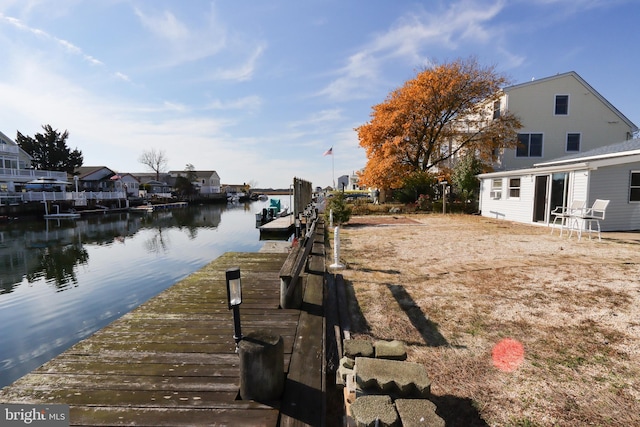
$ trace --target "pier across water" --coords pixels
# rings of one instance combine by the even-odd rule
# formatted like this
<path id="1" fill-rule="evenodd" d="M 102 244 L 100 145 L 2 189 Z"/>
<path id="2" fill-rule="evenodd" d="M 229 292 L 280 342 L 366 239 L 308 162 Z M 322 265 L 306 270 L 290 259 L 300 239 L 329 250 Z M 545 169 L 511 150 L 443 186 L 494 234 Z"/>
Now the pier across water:
<path id="1" fill-rule="evenodd" d="M 227 253 L 47 363 L 0 391 L 0 403 L 70 404 L 70 425 L 137 425 L 141 426 L 222 425 L 319 425 L 323 423 L 325 395 L 323 383 L 324 343 L 323 285 L 324 279 L 324 230 L 321 225 L 317 230 L 305 280 L 304 300 L 301 309 L 279 309 L 280 291 L 279 272 L 287 253 Z M 240 310 L 243 333 L 262 330 L 281 335 L 284 341 L 285 362 L 284 366 L 285 386 L 282 398 L 278 401 L 260 402 L 239 399 L 239 361 L 233 336 L 233 318 L 227 306 L 225 270 L 237 266 L 241 270 L 243 301 Z"/>

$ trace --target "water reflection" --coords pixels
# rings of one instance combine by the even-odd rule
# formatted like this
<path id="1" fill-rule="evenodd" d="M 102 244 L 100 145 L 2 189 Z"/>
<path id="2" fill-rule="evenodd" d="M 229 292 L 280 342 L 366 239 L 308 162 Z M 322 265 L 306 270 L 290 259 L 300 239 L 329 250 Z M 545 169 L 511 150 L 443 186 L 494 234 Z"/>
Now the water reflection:
<path id="1" fill-rule="evenodd" d="M 151 230 L 143 245 L 148 253 L 166 253 L 171 245 L 170 236 L 162 231 L 173 228 L 184 231 L 190 240 L 196 239 L 200 228 L 216 229 L 219 225 L 224 207 L 217 206 L 206 208 L 191 208 L 162 211 L 146 214 L 123 213 L 89 216 L 76 220 L 46 220 L 30 222 L 17 222 L 2 225 L 0 229 L 0 294 L 10 293 L 25 280 L 29 284 L 43 279 L 60 291 L 78 284 L 76 270 L 78 266 L 87 264 L 90 256 L 84 245 L 102 245 L 123 244 L 142 230 Z"/>
<path id="2" fill-rule="evenodd" d="M 38 263 L 35 267 L 35 271 L 28 271 L 26 275 L 26 279 L 28 283 L 32 283 L 43 278 L 54 285 L 58 291 L 62 291 L 70 286 L 78 283 L 75 271 L 76 264 L 85 264 L 88 260 L 88 252 L 83 248 L 81 244 L 74 244 L 62 247 L 45 248 L 37 259 Z"/>
<path id="3" fill-rule="evenodd" d="M 262 202 L 234 206 L 211 205 L 155 212 L 151 214 L 127 213 L 83 217 L 77 220 L 19 221 L 0 225 L 0 387 L 8 384 L 129 311 L 224 253 L 230 251 L 251 252 L 259 250 L 263 243 L 255 226 L 255 212 L 261 211 Z"/>

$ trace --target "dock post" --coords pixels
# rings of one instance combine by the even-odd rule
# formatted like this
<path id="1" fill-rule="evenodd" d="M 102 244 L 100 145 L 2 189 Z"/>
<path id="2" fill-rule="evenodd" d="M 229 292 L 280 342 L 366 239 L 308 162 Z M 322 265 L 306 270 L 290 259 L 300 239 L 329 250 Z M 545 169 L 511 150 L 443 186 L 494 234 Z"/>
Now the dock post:
<path id="1" fill-rule="evenodd" d="M 240 398 L 244 400 L 267 401 L 279 400 L 284 390 L 284 343 L 281 335 L 274 335 L 261 331 L 250 333 L 241 340 L 239 344 L 240 368 Z"/>

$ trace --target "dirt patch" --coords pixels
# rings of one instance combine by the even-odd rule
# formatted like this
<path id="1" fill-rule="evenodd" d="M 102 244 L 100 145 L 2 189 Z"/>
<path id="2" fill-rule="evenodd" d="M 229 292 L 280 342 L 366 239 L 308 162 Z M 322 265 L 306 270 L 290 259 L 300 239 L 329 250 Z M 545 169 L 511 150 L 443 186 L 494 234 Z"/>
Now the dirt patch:
<path id="1" fill-rule="evenodd" d="M 479 425 L 477 415 L 488 425 L 507 426 L 640 425 L 640 245 L 637 241 L 603 237 L 602 241 L 561 237 L 547 228 L 463 215 L 356 216 L 341 230 L 341 260 L 347 267 L 342 273 L 350 295 L 353 332 L 356 336 L 378 339 L 399 339 L 409 344 L 410 360 L 426 365 L 433 382 L 434 402 L 440 402 L 449 425 Z M 510 355 L 497 355 L 496 347 L 506 339 L 519 344 L 525 355 L 515 362 L 495 359 Z M 443 404 L 451 401 L 466 402 L 466 408 Z M 467 411 L 473 418 L 463 419 Z"/>

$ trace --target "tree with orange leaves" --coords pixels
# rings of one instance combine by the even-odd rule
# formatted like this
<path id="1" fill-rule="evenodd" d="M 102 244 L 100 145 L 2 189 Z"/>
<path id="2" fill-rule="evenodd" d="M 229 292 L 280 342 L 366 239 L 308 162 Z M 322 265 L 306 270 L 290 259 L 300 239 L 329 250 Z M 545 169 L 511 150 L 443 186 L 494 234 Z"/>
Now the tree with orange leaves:
<path id="1" fill-rule="evenodd" d="M 383 103 L 374 106 L 369 122 L 357 128 L 360 145 L 365 149 L 368 160 L 360 179 L 361 183 L 372 187 L 389 188 L 399 188 L 405 179 L 414 174 L 423 174 L 438 166 L 444 166 L 444 162 L 460 153 L 472 152 L 485 163 L 495 160 L 495 149 L 501 147 L 515 147 L 517 143 L 517 131 L 521 126 L 519 119 L 507 111 L 494 118 L 494 103 L 500 100 L 502 87 L 508 83 L 507 78 L 495 72 L 495 67 L 481 67 L 473 57 L 433 66 L 420 72 L 401 87 L 391 92 Z"/>

